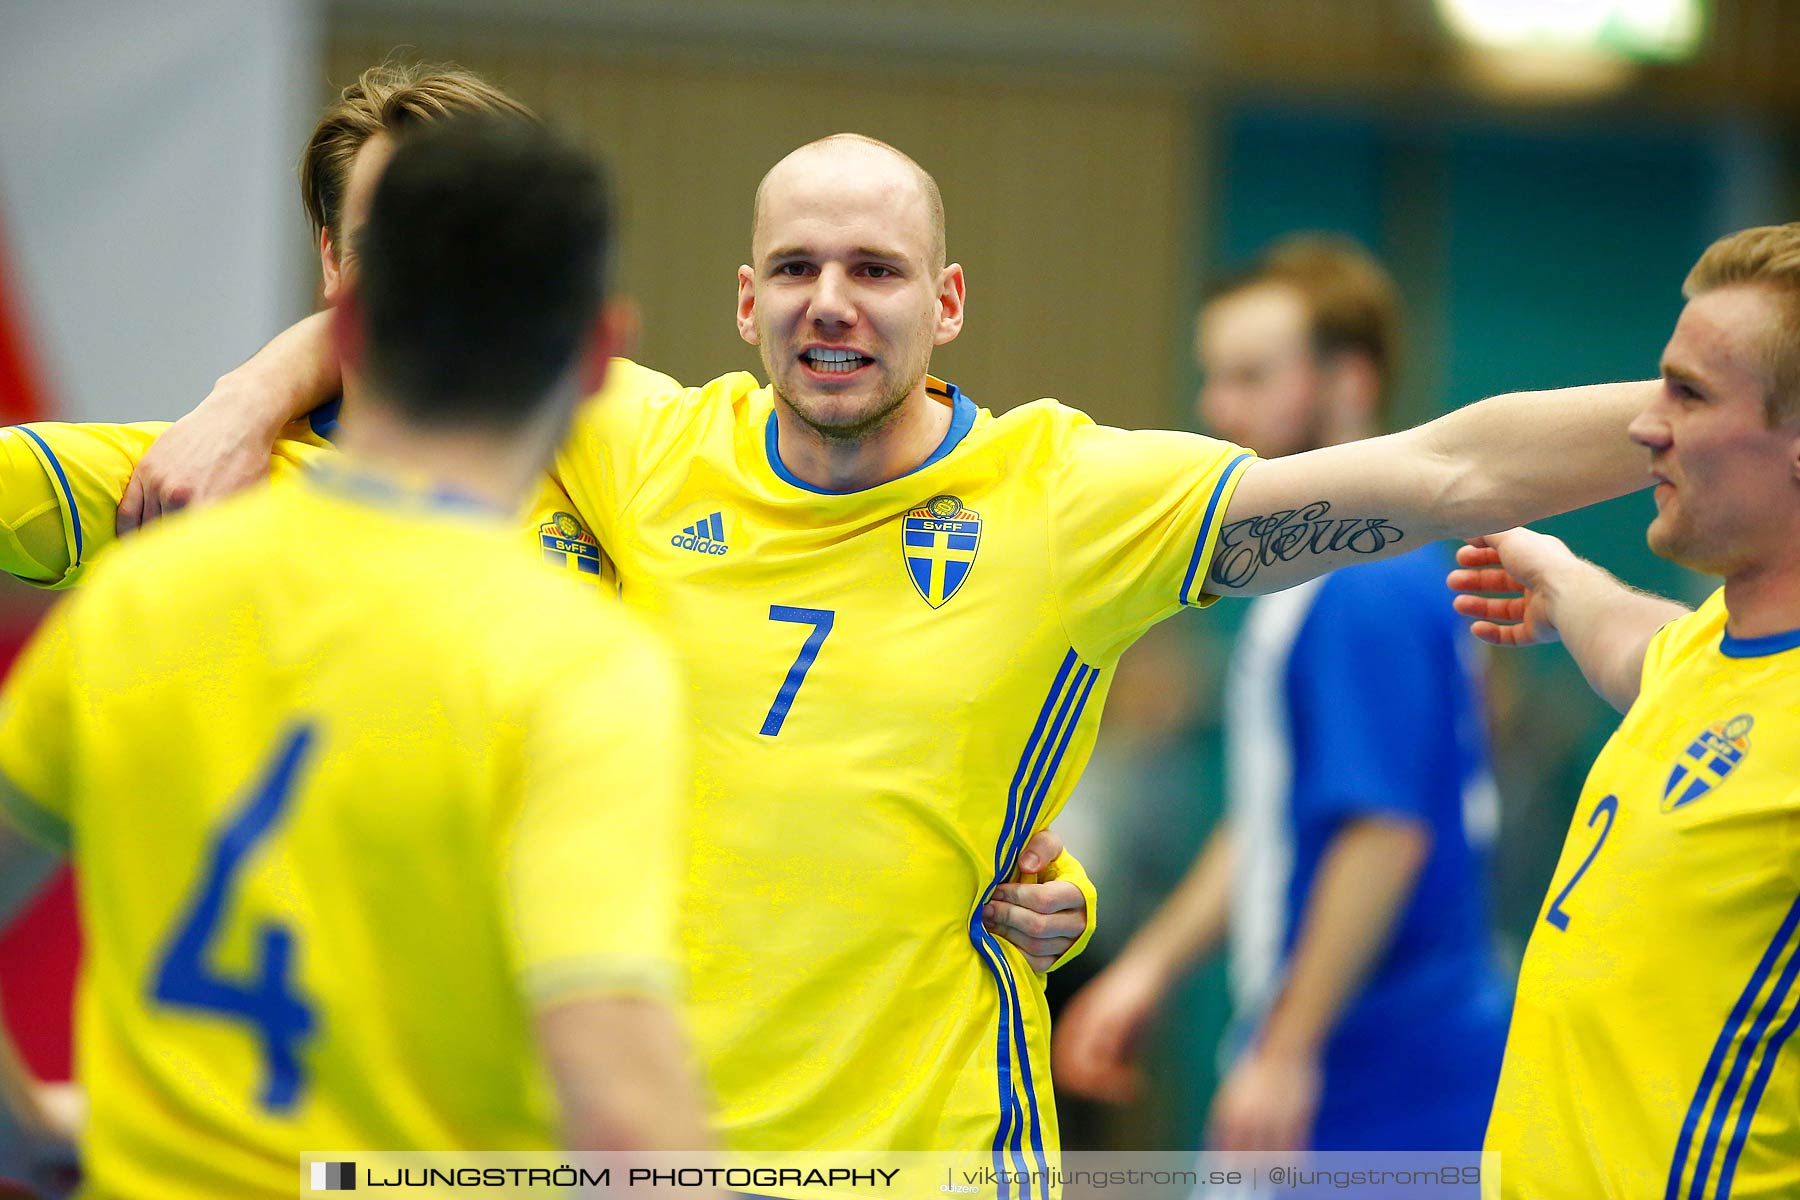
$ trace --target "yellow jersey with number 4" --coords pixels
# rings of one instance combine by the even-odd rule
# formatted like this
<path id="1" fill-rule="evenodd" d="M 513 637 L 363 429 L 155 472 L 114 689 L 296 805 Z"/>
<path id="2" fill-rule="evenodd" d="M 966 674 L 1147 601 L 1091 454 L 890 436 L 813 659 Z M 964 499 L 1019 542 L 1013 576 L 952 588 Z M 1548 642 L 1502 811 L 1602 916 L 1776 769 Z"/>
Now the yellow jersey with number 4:
<path id="1" fill-rule="evenodd" d="M 696 720 L 697 830 L 686 922 L 692 1020 L 729 1144 L 748 1149 L 977 1151 L 1012 1169 L 1041 1169 L 1057 1143 L 1042 985 L 1018 951 L 984 931 L 979 909 L 1033 832 L 1053 820 L 1088 758 L 1114 662 L 1151 623 L 1199 602 L 1223 514 L 1250 455 L 1197 435 L 1107 429 L 1050 400 L 995 417 L 937 379 L 927 385 L 950 419 L 944 443 L 913 473 L 864 491 L 835 495 L 807 486 L 783 465 L 771 390 L 738 373 L 696 389 L 590 407 L 557 458 L 560 482 L 615 561 L 625 603 L 654 619 L 678 647 Z"/>
<path id="2" fill-rule="evenodd" d="M 91 1103 L 83 1151 L 92 1196 L 142 1199 L 295 1195 L 303 1149 L 547 1149 L 556 1145 L 553 1102 L 530 1029 L 534 1009 L 581 996 L 635 991 L 673 998 L 689 780 L 683 697 L 665 650 L 615 603 L 533 564 L 510 518 L 382 477 L 324 465 L 301 477 L 156 526 L 121 546 L 56 612 L 21 662 L 0 703 L 0 814 L 75 855 L 87 949 L 78 1012 L 78 1069 Z M 329 535 L 329 553 L 302 552 Z"/>
<path id="3" fill-rule="evenodd" d="M 1800 935 L 1800 632 L 1750 640 L 1729 636 L 1722 592 L 1657 634 L 1646 656 L 1639 696 L 1591 770 L 1525 959 L 1486 1149 L 1500 1151 L 1504 1197 L 1650 1197 L 1745 1200 L 1800 1196 Z"/>

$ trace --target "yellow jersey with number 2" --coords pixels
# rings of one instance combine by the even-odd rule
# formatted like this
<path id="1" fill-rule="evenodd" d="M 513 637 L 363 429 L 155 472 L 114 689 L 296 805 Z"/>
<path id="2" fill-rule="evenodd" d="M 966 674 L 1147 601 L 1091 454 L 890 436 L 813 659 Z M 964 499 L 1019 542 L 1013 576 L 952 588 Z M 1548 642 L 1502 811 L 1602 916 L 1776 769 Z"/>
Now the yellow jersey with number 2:
<path id="1" fill-rule="evenodd" d="M 1640 694 L 1591 770 L 1525 959 L 1486 1149 L 1500 1151 L 1503 1196 L 1771 1200 L 1800 1193 L 1800 929 L 1800 632 L 1755 639 L 1730 637 L 1722 592 L 1657 634 L 1645 657 Z"/>

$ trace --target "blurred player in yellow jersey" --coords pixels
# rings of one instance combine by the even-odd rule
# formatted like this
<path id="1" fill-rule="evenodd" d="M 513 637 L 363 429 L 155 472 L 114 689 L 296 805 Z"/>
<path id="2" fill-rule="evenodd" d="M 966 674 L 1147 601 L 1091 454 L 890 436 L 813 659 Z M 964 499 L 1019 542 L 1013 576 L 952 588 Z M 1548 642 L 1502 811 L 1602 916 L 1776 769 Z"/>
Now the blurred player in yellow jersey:
<path id="1" fill-rule="evenodd" d="M 345 454 L 299 478 L 166 525 L 122 548 L 47 622 L 0 700 L 0 883 L 9 907 L 65 852 L 76 857 L 88 947 L 79 1014 L 79 1074 L 90 1096 L 84 1160 L 93 1197 L 292 1196 L 303 1149 L 694 1148 L 708 1136 L 676 1015 L 678 898 L 685 867 L 689 770 L 681 689 L 666 652 L 614 603 L 532 565 L 513 535 L 512 515 L 581 396 L 598 380 L 618 324 L 601 306 L 609 217 L 597 166 L 530 125 L 492 121 L 445 124 L 402 145 L 375 193 L 361 238 L 362 274 L 334 314 L 345 366 L 362 380 L 359 419 Z M 329 554 L 294 551 L 330 529 Z"/>
<path id="2" fill-rule="evenodd" d="M 74 586 L 116 536 L 183 504 L 205 485 L 180 485 L 167 493 L 134 478 L 135 468 L 170 423 L 150 421 L 123 424 L 42 422 L 0 430 L 0 569 L 38 586 L 59 589 Z M 320 256 L 322 297 L 334 303 L 356 271 L 351 233 L 362 224 L 375 181 L 399 138 L 451 115 L 483 113 L 536 120 L 528 108 L 476 75 L 456 69 L 382 65 L 366 71 L 321 117 L 302 156 L 301 191 Z M 525 517 L 546 561 L 611 582 L 592 534 L 578 527 L 559 488 L 543 480 Z M 339 425 L 341 398 L 334 397 L 298 419 L 258 434 L 275 445 L 244 475 L 282 478 L 328 454 Z M 609 391 L 673 390 L 675 380 L 622 360 L 608 378 Z M 328 316 L 320 312 L 303 324 L 323 339 Z M 240 373 L 227 373 L 212 404 L 226 399 Z M 312 389 L 319 381 L 303 378 L 282 381 L 289 387 Z"/>
<path id="3" fill-rule="evenodd" d="M 770 383 L 737 372 L 700 387 L 587 408 L 557 458 L 558 477 L 615 562 L 624 600 L 674 632 L 689 682 L 697 739 L 695 887 L 688 913 L 692 1016 L 728 1143 L 751 1149 L 905 1149 L 979 1152 L 997 1167 L 1043 1172 L 1058 1152 L 1043 995 L 1023 956 L 991 935 L 986 922 L 1031 834 L 1056 815 L 1089 755 L 1117 656 L 1152 623 L 1218 595 L 1270 591 L 1452 533 L 1474 534 L 1642 486 L 1625 424 L 1653 386 L 1630 384 L 1496 398 L 1407 432 L 1265 462 L 1207 437 L 1105 428 L 1050 400 L 995 416 L 928 371 L 933 350 L 962 331 L 965 274 L 947 255 L 942 203 L 932 177 L 894 147 L 846 133 L 803 146 L 774 166 L 758 190 L 749 261 L 738 269 L 737 329 L 760 350 Z"/>
<path id="4" fill-rule="evenodd" d="M 1628 589 L 1551 537 L 1516 529 L 1463 550 L 1451 582 L 1479 637 L 1506 646 L 1561 639 L 1596 691 L 1626 715 L 1590 772 L 1525 958 L 1486 1147 L 1500 1152 L 1504 1197 L 1663 1197 L 1667 1200 L 1763 1200 L 1800 1194 L 1800 840 L 1800 312 L 1800 224 L 1744 230 L 1712 245 L 1683 287 L 1688 300 L 1662 358 L 1663 389 L 1631 425 L 1656 484 L 1650 548 L 1724 583 L 1696 612 Z M 1520 593 L 1491 599 L 1474 591 Z"/>

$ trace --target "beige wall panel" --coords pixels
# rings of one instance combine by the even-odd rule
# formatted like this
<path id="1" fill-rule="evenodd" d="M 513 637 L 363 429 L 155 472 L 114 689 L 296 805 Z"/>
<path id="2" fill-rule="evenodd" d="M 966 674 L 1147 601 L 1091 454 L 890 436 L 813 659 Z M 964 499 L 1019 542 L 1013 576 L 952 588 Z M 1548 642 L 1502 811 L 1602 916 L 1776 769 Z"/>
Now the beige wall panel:
<path id="1" fill-rule="evenodd" d="M 780 56 L 736 66 L 611 52 L 591 33 L 498 36 L 464 28 L 431 38 L 340 21 L 331 42 L 330 81 L 338 86 L 400 46 L 405 56 L 456 60 L 497 80 L 602 151 L 613 171 L 626 221 L 619 279 L 643 309 L 641 359 L 691 382 L 758 364 L 754 350 L 738 340 L 732 320 L 736 267 L 747 255 L 751 198 L 760 175 L 786 151 L 811 138 L 849 128 L 891 141 L 915 156 L 939 177 L 948 210 L 950 251 L 969 271 L 969 322 L 963 336 L 934 359 L 934 369 L 995 410 L 1051 394 L 1116 424 L 1165 425 L 1181 404 L 1174 377 L 1182 332 L 1183 264 L 1192 260 L 1187 240 L 1193 133 L 1189 101 L 1176 85 L 1031 75 L 962 77 L 946 71 L 879 69 L 874 75 L 784 66 Z"/>

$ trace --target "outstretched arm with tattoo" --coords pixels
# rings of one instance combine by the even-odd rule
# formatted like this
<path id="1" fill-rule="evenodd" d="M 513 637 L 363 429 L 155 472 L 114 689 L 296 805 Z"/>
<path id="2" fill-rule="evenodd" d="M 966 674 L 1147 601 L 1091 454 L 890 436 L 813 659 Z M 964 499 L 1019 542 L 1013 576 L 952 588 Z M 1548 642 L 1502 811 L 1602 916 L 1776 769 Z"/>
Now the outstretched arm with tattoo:
<path id="1" fill-rule="evenodd" d="M 1641 382 L 1506 395 L 1483 400 L 1408 431 L 1250 464 L 1232 496 L 1211 565 L 1207 590 L 1215 594 L 1251 595 L 1279 591 L 1344 565 L 1398 554 L 1429 541 L 1450 537 L 1473 537 L 1609 499 L 1649 485 L 1645 454 L 1626 437 L 1627 424 L 1657 394 L 1658 382 Z"/>
<path id="2" fill-rule="evenodd" d="M 1575 556 L 1561 540 L 1523 528 L 1476 539 L 1457 553 L 1459 568 L 1447 577 L 1458 613 L 1477 619 L 1470 630 L 1483 641 L 1508 647 L 1562 640 L 1594 691 L 1623 713 L 1638 695 L 1644 659 L 1652 638 L 1663 625 L 1690 611 L 1680 604 L 1627 587 L 1598 566 Z"/>

